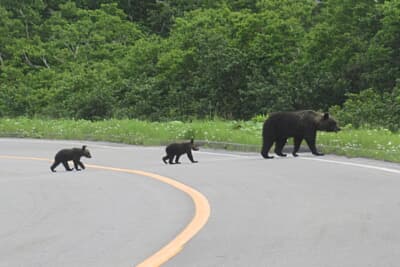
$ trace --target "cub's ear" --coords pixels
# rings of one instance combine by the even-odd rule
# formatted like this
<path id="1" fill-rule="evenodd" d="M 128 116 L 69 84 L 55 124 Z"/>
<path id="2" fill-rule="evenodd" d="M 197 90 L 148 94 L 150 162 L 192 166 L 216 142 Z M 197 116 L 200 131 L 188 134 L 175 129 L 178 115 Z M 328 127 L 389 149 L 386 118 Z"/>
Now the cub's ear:
<path id="1" fill-rule="evenodd" d="M 192 138 L 190 141 L 191 145 L 192 144 L 194 143 L 194 139 Z"/>
<path id="2" fill-rule="evenodd" d="M 329 113 L 324 113 L 323 119 L 325 120 L 329 119 Z"/>
<path id="3" fill-rule="evenodd" d="M 85 145 L 83 145 L 82 148 L 82 150 L 85 150 L 87 146 Z"/>

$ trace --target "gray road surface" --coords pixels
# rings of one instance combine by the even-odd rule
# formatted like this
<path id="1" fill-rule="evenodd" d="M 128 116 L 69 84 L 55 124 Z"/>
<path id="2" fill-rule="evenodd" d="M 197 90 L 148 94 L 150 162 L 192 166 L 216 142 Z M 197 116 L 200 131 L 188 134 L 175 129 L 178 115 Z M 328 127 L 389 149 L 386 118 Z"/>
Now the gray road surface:
<path id="1" fill-rule="evenodd" d="M 362 159 L 350 159 L 335 156 L 315 157 L 306 153 L 297 158 L 290 157 L 264 160 L 256 153 L 233 153 L 209 150 L 194 151 L 194 158 L 200 162 L 192 165 L 185 155 L 181 157 L 181 165 L 164 165 L 161 160 L 165 149 L 161 147 L 143 147 L 95 142 L 0 139 L 0 155 L 52 158 L 58 149 L 87 144 L 93 159 L 83 159 L 83 163 L 148 171 L 176 179 L 198 190 L 206 196 L 211 206 L 211 215 L 207 224 L 185 247 L 179 254 L 164 265 L 170 267 L 248 266 L 305 267 L 331 267 L 400 266 L 400 165 Z M 55 174 L 49 171 L 50 162 L 7 158 L 2 157 L 0 163 L 0 267 L 117 266 L 135 266 L 170 241 L 186 226 L 193 216 L 193 203 L 187 195 L 170 186 L 145 177 L 90 168 L 80 172 L 65 172 L 61 164 Z"/>

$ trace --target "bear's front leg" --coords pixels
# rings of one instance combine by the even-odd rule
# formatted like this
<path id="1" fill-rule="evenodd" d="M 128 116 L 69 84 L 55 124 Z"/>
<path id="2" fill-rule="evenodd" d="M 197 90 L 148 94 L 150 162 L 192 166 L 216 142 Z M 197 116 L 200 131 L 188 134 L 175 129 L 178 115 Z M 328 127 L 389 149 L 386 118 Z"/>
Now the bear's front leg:
<path id="1" fill-rule="evenodd" d="M 68 163 L 69 162 L 65 161 L 63 162 L 62 162 L 64 166 L 67 171 L 71 171 L 74 170 L 70 168 Z"/>
<path id="2" fill-rule="evenodd" d="M 195 161 L 191 152 L 190 150 L 187 154 L 188 157 L 192 163 L 196 163 L 199 161 Z"/>
<path id="3" fill-rule="evenodd" d="M 175 155 L 170 155 L 169 158 L 169 164 L 174 164 L 173 159 L 174 161 Z"/>
<path id="4" fill-rule="evenodd" d="M 73 163 L 76 171 L 80 171 L 82 169 L 79 169 L 79 164 L 77 160 L 73 160 Z"/>
<path id="5" fill-rule="evenodd" d="M 313 155 L 319 156 L 323 156 L 324 154 L 317 151 L 317 149 L 315 143 L 315 137 L 313 138 L 306 138 L 306 141 Z"/>
<path id="6" fill-rule="evenodd" d="M 285 157 L 288 155 L 282 152 L 283 148 L 287 141 L 287 139 L 285 138 L 281 139 L 280 139 L 275 142 L 275 149 L 274 151 L 278 156 Z"/>
<path id="7" fill-rule="evenodd" d="M 84 164 L 80 161 L 77 162 L 77 164 L 83 169 L 81 170 L 85 169 L 85 168 Z"/>

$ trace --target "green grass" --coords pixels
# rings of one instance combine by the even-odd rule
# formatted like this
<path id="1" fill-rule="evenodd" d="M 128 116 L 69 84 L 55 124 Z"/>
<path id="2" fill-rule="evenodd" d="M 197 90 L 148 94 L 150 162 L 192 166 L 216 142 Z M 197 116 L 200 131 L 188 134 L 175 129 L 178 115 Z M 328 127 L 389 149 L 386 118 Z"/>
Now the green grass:
<path id="1" fill-rule="evenodd" d="M 177 121 L 165 122 L 152 122 L 133 120 L 109 120 L 92 122 L 83 120 L 48 120 L 21 118 L 9 119 L 4 117 L 0 121 L 0 136 L 7 137 L 22 137 L 52 139 L 59 139 L 107 141 L 141 145 L 164 145 L 173 141 L 187 140 L 193 137 L 197 140 L 203 140 L 206 146 L 247 151 L 260 151 L 261 139 L 262 122 L 244 121 L 224 121 L 220 120 L 184 122 Z M 400 134 L 391 132 L 385 129 L 345 129 L 336 134 L 320 132 L 317 138 L 318 147 L 324 152 L 353 157 L 365 157 L 396 162 L 400 162 Z"/>
<path id="2" fill-rule="evenodd" d="M 196 121 L 189 123 L 184 123 L 179 121 L 163 122 L 164 123 L 133 120 L 113 120 L 97 121 L 93 122 L 84 120 L 47 120 L 20 118 L 11 119 L 4 118 L 0 120 L 0 136 L 8 136 L 38 138 L 63 139 L 96 140 L 108 141 L 142 145 L 156 145 L 165 144 L 177 140 L 186 140 L 193 137 L 198 140 L 228 142 L 259 145 L 261 140 L 259 134 L 261 130 L 262 124 L 249 122 L 219 121 Z"/>
<path id="3" fill-rule="evenodd" d="M 320 133 L 318 137 L 318 142 L 326 153 L 331 153 L 353 157 L 363 157 L 396 162 L 400 162 L 400 133 L 393 133 L 386 129 L 345 129 L 337 134 Z"/>

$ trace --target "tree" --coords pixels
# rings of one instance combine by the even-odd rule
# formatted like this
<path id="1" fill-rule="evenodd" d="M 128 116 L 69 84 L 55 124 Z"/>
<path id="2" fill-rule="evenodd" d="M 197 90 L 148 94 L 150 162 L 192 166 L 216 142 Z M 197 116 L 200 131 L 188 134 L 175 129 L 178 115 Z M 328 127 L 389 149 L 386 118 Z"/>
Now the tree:
<path id="1" fill-rule="evenodd" d="M 364 83 L 373 88 L 382 92 L 391 92 L 396 85 L 396 81 L 400 76 L 400 24 L 400 1 L 396 0 L 397 1 L 385 1 L 378 9 L 380 16 L 380 23 L 381 27 L 371 39 L 369 46 L 362 60 L 365 70 L 362 76 Z"/>

